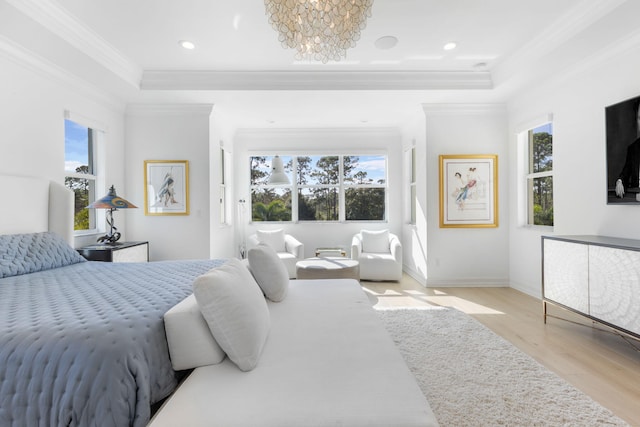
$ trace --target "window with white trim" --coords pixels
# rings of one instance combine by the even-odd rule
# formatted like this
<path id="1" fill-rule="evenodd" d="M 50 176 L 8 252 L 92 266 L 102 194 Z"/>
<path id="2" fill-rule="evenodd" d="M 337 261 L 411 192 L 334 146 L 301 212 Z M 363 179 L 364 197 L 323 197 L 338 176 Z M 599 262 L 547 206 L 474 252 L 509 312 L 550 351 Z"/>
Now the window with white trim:
<path id="1" fill-rule="evenodd" d="M 98 175 L 96 156 L 97 152 L 96 145 L 103 132 L 83 125 L 70 119 L 65 119 L 65 185 L 75 193 L 74 209 L 74 229 L 76 233 L 90 232 L 97 231 L 97 225 L 95 209 L 85 209 L 88 205 L 96 199 Z"/>
<path id="2" fill-rule="evenodd" d="M 386 156 L 378 155 L 376 156 L 343 156 L 343 166 L 345 209 L 345 221 L 382 221 L 386 219 Z"/>
<path id="3" fill-rule="evenodd" d="M 339 221 L 385 221 L 387 209 L 387 186 L 386 169 L 387 159 L 385 155 L 280 155 L 290 183 L 282 185 L 272 185 L 268 183 L 271 156 L 254 156 L 250 158 L 252 221 L 316 221 L 320 222 Z"/>
<path id="4" fill-rule="evenodd" d="M 251 156 L 250 161 L 251 207 L 252 221 L 292 221 L 292 184 L 269 185 L 268 180 L 270 175 L 271 161 L 267 156 Z M 289 178 L 291 184 L 292 156 L 280 156 L 285 166 L 285 172 Z"/>
<path id="5" fill-rule="evenodd" d="M 553 127 L 551 121 L 522 132 L 519 137 L 523 157 L 523 177 L 524 181 L 523 190 L 523 200 L 525 208 L 525 215 L 523 215 L 523 222 L 528 225 L 545 226 L 554 226 L 553 199 Z"/>
<path id="6" fill-rule="evenodd" d="M 74 211 L 74 231 L 96 229 L 95 210 L 84 208 L 95 199 L 96 193 L 96 176 L 94 172 L 94 155 L 93 130 L 65 118 L 65 185 L 75 193 Z"/>

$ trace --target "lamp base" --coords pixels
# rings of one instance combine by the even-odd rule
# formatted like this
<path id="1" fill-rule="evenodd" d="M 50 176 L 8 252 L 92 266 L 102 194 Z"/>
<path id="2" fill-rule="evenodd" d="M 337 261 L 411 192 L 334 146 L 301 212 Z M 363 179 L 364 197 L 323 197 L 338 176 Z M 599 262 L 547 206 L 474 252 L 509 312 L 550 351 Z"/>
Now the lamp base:
<path id="1" fill-rule="evenodd" d="M 116 209 L 112 208 L 107 211 L 106 221 L 109 226 L 109 232 L 105 235 L 101 237 L 96 241 L 99 243 L 103 243 L 107 244 L 116 245 L 117 240 L 119 240 L 122 234 L 116 230 L 118 229 L 114 226 L 113 213 Z"/>
<path id="2" fill-rule="evenodd" d="M 98 239 L 97 240 L 98 243 L 103 243 L 112 245 L 116 245 L 121 244 L 116 242 L 121 238 L 121 234 L 122 233 L 116 232 L 112 234 L 108 234 L 103 236 Z"/>

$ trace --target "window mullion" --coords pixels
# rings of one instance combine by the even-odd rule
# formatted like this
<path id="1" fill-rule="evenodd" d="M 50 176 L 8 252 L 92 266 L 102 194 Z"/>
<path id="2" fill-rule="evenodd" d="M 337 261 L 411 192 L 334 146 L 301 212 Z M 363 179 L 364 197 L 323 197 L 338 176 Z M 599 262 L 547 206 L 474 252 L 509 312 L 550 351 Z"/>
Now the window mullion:
<path id="1" fill-rule="evenodd" d="M 66 172 L 65 176 L 70 178 L 81 179 L 93 180 L 97 180 L 97 176 L 92 174 L 75 173 L 67 172 Z"/>
<path id="2" fill-rule="evenodd" d="M 553 176 L 553 171 L 551 170 L 552 171 L 547 171 L 541 172 L 531 173 L 527 175 L 526 176 L 527 179 L 541 178 L 546 177 Z"/>
<path id="3" fill-rule="evenodd" d="M 338 158 L 338 166 L 339 171 L 338 182 L 339 204 L 339 215 L 338 219 L 341 223 L 346 221 L 346 208 L 345 206 L 346 202 L 344 180 L 344 156 L 341 154 Z"/>
<path id="4" fill-rule="evenodd" d="M 295 223 L 297 223 L 299 219 L 298 206 L 298 200 L 299 192 L 298 188 L 297 163 L 297 156 L 292 156 L 292 172 L 291 197 L 291 210 L 292 208 L 291 216 L 291 220 Z"/>

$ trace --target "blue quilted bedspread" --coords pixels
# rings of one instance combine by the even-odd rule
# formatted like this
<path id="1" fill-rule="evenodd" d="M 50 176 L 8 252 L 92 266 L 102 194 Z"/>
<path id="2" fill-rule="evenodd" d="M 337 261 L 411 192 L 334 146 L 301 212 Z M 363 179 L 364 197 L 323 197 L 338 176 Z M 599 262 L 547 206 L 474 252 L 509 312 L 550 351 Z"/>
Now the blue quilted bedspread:
<path id="1" fill-rule="evenodd" d="M 54 269 L 0 279 L 0 426 L 144 426 L 150 418 L 150 405 L 169 395 L 176 386 L 175 374 L 171 367 L 164 329 L 163 313 L 190 294 L 193 280 L 213 267 L 222 264 L 224 260 L 198 260 L 194 261 L 171 261 L 133 264 L 119 263 L 82 262 Z"/>

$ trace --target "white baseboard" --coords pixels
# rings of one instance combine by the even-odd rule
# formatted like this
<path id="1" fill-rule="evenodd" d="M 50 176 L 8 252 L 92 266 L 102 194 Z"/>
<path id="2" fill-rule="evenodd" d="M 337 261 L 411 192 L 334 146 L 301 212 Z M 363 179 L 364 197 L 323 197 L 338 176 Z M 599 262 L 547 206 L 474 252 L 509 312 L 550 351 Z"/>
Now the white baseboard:
<path id="1" fill-rule="evenodd" d="M 446 279 L 431 279 L 427 278 L 426 283 L 426 287 L 509 287 L 509 279 L 492 278 L 472 279 L 466 278 L 454 279 L 456 278 Z"/>
<path id="2" fill-rule="evenodd" d="M 427 287 L 426 279 L 422 274 L 415 270 L 405 265 L 403 265 L 403 272 L 410 276 L 420 284 L 425 287 Z"/>
<path id="3" fill-rule="evenodd" d="M 524 284 L 516 282 L 511 282 L 510 287 L 523 293 L 533 297 L 540 300 L 542 299 L 541 294 L 541 288 L 538 286 L 528 286 Z"/>

